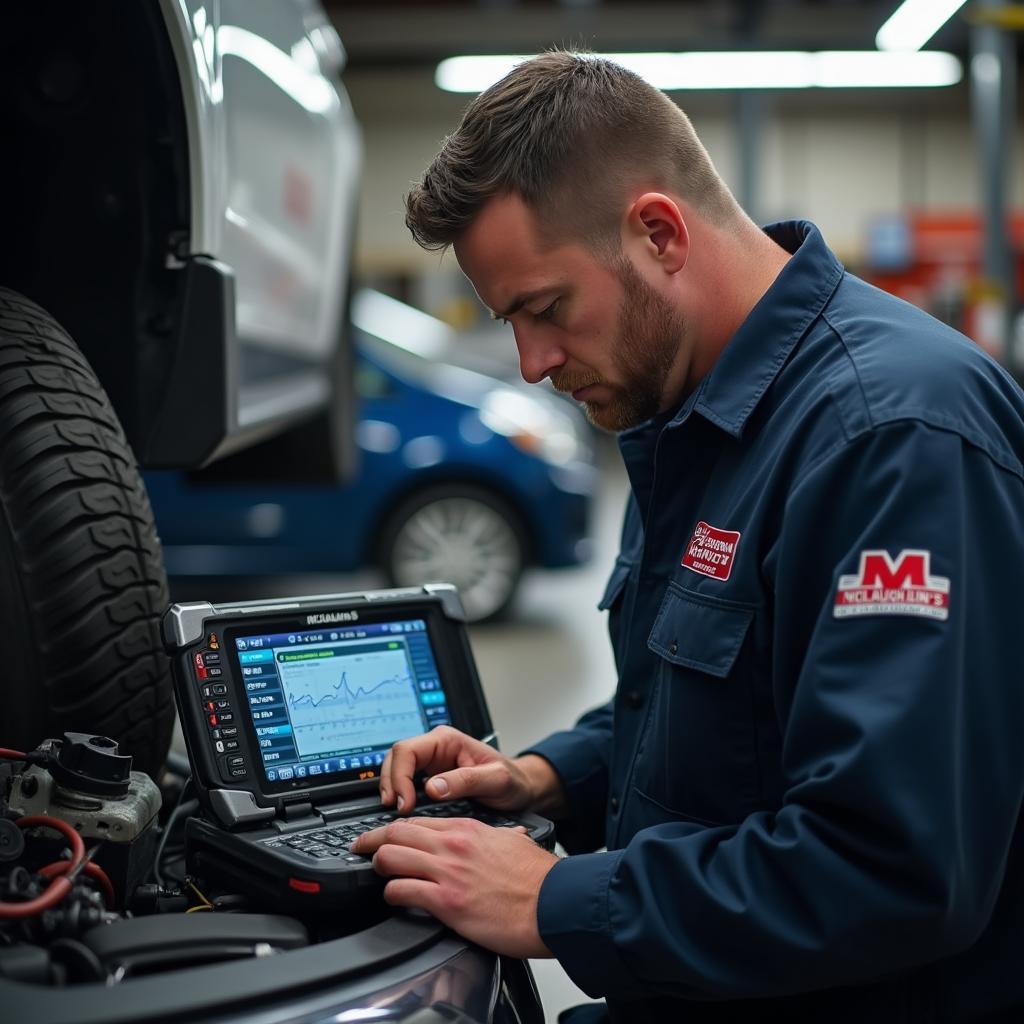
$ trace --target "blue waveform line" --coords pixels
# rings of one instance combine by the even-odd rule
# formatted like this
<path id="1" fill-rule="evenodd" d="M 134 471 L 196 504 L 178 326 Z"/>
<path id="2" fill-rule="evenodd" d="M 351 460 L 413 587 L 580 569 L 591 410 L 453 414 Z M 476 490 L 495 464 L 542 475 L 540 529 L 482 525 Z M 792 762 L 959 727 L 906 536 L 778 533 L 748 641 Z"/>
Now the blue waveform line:
<path id="1" fill-rule="evenodd" d="M 391 684 L 403 684 L 408 685 L 411 681 L 410 676 L 402 677 L 396 676 L 385 679 L 368 689 L 358 686 L 355 691 L 350 687 L 347 678 L 347 672 L 343 672 L 339 682 L 333 686 L 334 693 L 327 693 L 317 701 L 310 693 L 305 693 L 299 697 L 289 694 L 288 698 L 290 707 L 294 709 L 301 706 L 309 706 L 315 708 L 326 702 L 343 701 L 351 706 L 356 705 L 362 697 L 370 696 L 385 686 Z"/>

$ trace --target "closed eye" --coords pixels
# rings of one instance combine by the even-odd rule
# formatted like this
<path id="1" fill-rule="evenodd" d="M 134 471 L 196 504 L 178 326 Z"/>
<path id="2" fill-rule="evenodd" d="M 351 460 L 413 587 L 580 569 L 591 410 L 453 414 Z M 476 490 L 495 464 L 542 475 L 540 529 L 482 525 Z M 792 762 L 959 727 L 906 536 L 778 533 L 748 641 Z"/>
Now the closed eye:
<path id="1" fill-rule="evenodd" d="M 548 321 L 552 319 L 557 312 L 560 302 L 560 298 L 556 298 L 548 306 L 536 313 L 532 314 L 535 321 Z M 491 319 L 504 325 L 510 324 L 510 319 L 492 311 L 489 314 Z"/>
<path id="2" fill-rule="evenodd" d="M 555 299 L 552 303 L 534 315 L 535 320 L 542 321 L 548 321 L 552 319 L 557 311 L 561 299 Z"/>

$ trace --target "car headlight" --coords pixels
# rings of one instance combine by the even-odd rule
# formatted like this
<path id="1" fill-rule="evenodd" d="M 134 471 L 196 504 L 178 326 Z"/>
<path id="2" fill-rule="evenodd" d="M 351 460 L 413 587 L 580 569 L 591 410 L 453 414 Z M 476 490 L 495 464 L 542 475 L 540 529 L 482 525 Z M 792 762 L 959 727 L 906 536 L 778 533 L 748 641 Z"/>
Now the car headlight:
<path id="1" fill-rule="evenodd" d="M 502 387 L 488 392 L 481 403 L 479 415 L 481 421 L 491 430 L 506 437 L 521 450 L 552 465 L 562 466 L 587 456 L 572 417 L 564 411 L 556 409 L 535 397 L 513 388 Z"/>

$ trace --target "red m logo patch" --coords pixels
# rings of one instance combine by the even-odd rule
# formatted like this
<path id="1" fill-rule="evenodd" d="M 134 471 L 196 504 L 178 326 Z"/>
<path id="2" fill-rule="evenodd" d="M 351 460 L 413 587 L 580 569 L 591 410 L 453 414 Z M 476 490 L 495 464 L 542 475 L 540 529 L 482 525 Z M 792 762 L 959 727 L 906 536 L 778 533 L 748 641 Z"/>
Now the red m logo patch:
<path id="1" fill-rule="evenodd" d="M 930 551 L 905 549 L 893 559 L 886 550 L 866 550 L 861 552 L 859 570 L 856 574 L 841 574 L 833 611 L 836 618 L 870 615 L 911 615 L 943 620 L 949 619 L 950 578 L 931 575 L 930 567 Z"/>
<path id="2" fill-rule="evenodd" d="M 886 551 L 864 551 L 861 556 L 860 585 L 870 587 L 881 587 L 886 588 L 910 586 L 925 587 L 929 568 L 929 552 L 904 550 L 894 562 Z"/>

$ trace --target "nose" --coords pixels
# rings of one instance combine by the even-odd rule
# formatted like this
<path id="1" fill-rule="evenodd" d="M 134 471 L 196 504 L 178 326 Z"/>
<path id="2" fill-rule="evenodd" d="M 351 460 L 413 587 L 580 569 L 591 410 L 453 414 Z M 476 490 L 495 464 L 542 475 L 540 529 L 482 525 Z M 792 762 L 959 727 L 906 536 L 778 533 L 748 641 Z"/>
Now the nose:
<path id="1" fill-rule="evenodd" d="M 539 383 L 566 363 L 566 354 L 557 344 L 553 344 L 545 331 L 535 331 L 526 326 L 514 325 L 513 329 L 519 355 L 521 375 L 527 383 Z"/>

